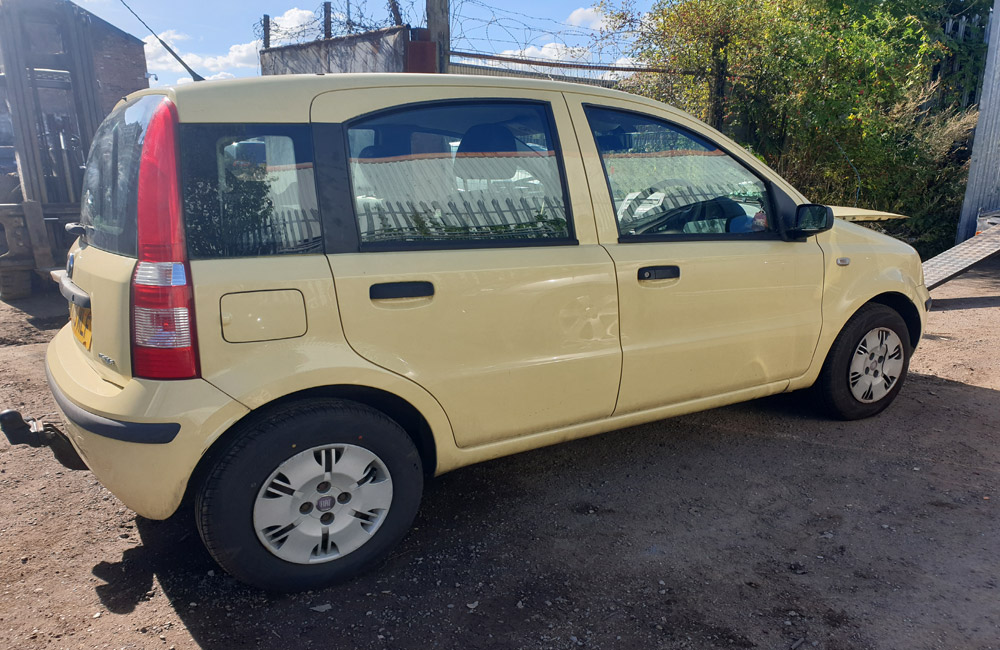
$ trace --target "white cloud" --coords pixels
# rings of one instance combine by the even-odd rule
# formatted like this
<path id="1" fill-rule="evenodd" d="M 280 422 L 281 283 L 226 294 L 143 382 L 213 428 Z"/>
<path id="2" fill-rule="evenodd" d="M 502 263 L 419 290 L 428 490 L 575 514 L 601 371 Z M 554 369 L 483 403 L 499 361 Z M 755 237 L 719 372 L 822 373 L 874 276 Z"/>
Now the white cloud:
<path id="1" fill-rule="evenodd" d="M 210 76 L 205 77 L 206 80 L 217 80 L 232 79 L 236 76 L 227 71 L 222 71 Z"/>
<path id="2" fill-rule="evenodd" d="M 262 46 L 261 41 L 255 40 L 248 43 L 238 44 L 231 46 L 227 54 L 220 56 L 210 56 L 202 59 L 202 66 L 209 71 L 221 71 L 236 68 L 256 68 L 258 64 L 258 52 Z"/>
<path id="3" fill-rule="evenodd" d="M 192 78 L 188 76 L 184 76 L 186 77 L 181 77 L 177 79 L 174 85 L 181 85 L 194 82 Z"/>
<path id="4" fill-rule="evenodd" d="M 546 60 L 575 63 L 586 63 L 592 61 L 592 53 L 583 47 L 573 47 L 560 43 L 552 42 L 539 47 L 533 45 L 523 49 L 517 49 L 505 50 L 499 53 L 503 56 Z"/>
<path id="5" fill-rule="evenodd" d="M 608 71 L 601 75 L 601 78 L 607 80 L 620 80 L 625 79 L 633 75 L 633 72 L 624 72 Z M 636 59 L 626 56 L 624 56 L 619 58 L 611 65 L 623 67 L 639 67 L 640 65 Z"/>
<path id="6" fill-rule="evenodd" d="M 296 8 L 288 9 L 283 15 L 272 18 L 277 29 L 285 31 L 292 31 L 300 29 L 316 21 L 316 17 L 313 11 Z"/>
<path id="7" fill-rule="evenodd" d="M 228 72 L 235 69 L 255 69 L 258 64 L 258 54 L 261 44 L 259 40 L 231 46 L 226 54 L 214 56 L 208 56 L 182 50 L 177 46 L 178 41 L 190 40 L 189 36 L 169 29 L 159 35 L 192 69 L 201 74 Z M 150 72 L 159 75 L 167 73 L 185 72 L 184 67 L 150 34 L 144 39 L 147 68 Z"/>
<path id="8" fill-rule="evenodd" d="M 602 28 L 606 25 L 606 18 L 602 12 L 596 8 L 583 8 L 582 7 L 573 11 L 568 17 L 565 22 L 571 25 L 594 30 L 598 30 Z"/>
<path id="9" fill-rule="evenodd" d="M 154 36 L 150 34 L 143 38 L 147 65 L 147 69 L 158 74 L 165 71 L 174 72 L 183 71 L 183 67 L 166 50 Z M 172 30 L 168 30 L 158 35 L 177 52 L 176 42 L 186 40 L 191 37 Z"/>

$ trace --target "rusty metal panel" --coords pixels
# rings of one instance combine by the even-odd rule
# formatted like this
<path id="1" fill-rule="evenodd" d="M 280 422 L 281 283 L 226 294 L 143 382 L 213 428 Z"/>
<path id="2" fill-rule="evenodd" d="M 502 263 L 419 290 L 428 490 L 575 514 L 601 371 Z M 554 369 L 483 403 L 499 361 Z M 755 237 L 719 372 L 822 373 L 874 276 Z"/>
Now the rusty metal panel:
<path id="1" fill-rule="evenodd" d="M 326 40 L 319 40 L 308 43 L 265 49 L 260 54 L 262 75 L 326 73 L 385 72 L 404 72 L 406 68 L 406 54 L 410 28 L 403 26 Z"/>
<path id="2" fill-rule="evenodd" d="M 0 256 L 0 267 L 6 267 L 12 265 L 26 266 L 30 268 L 34 265 L 30 240 L 20 204 L 0 205 L 0 224 L 3 228 L 3 235 L 4 241 L 0 250 L 6 249 Z"/>

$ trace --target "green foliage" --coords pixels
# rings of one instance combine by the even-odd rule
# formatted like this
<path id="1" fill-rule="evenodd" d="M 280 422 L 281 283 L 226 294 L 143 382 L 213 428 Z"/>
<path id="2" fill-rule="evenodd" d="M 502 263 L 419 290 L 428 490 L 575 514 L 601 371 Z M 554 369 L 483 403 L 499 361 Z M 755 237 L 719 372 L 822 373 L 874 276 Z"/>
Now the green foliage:
<path id="1" fill-rule="evenodd" d="M 273 206 L 270 198 L 271 182 L 263 166 L 237 175 L 226 169 L 224 186 L 216 180 L 192 180 L 185 187 L 183 196 L 186 233 L 190 253 L 196 257 L 219 257 L 248 256 L 274 253 L 281 238 L 273 218 Z"/>
<path id="2" fill-rule="evenodd" d="M 913 243 L 925 256 L 941 249 L 953 238 L 967 172 L 966 144 L 977 113 L 949 108 L 962 86 L 969 87 L 970 81 L 954 75 L 932 84 L 935 70 L 981 56 L 983 47 L 975 40 L 958 43 L 944 36 L 942 21 L 953 10 L 974 11 L 984 0 L 964 2 L 902 0 L 838 3 L 831 0 L 660 0 L 647 15 L 638 14 L 632 4 L 599 5 L 608 17 L 607 33 L 633 32 L 632 55 L 649 66 L 666 68 L 678 74 L 638 74 L 626 82 L 629 90 L 664 101 L 686 110 L 740 141 L 815 201 L 899 212 L 912 217 L 903 225 L 894 225 L 889 230 Z"/>

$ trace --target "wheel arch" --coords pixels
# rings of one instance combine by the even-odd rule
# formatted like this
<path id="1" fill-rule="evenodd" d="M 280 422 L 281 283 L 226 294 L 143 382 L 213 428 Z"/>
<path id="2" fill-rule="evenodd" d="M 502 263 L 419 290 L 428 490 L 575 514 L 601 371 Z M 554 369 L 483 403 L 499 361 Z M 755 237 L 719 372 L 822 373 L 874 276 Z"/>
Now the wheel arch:
<path id="1" fill-rule="evenodd" d="M 799 377 L 791 380 L 787 390 L 795 390 L 812 386 L 819 376 L 828 359 L 835 340 L 855 315 L 868 304 L 879 304 L 894 310 L 900 315 L 907 327 L 911 349 L 915 348 L 921 337 L 923 325 L 920 312 L 912 299 L 902 292 L 889 290 L 879 293 L 865 300 L 855 302 L 851 310 L 828 309 L 835 312 L 848 314 L 842 321 L 838 320 L 834 322 L 825 321 L 824 329 L 817 347 L 817 352 L 808 371 Z"/>
<path id="2" fill-rule="evenodd" d="M 382 389 L 358 385 L 330 385 L 309 388 L 284 395 L 254 409 L 235 422 L 212 442 L 202 455 L 191 474 L 183 499 L 183 503 L 190 503 L 193 496 L 218 457 L 233 440 L 240 435 L 240 431 L 247 423 L 262 417 L 271 411 L 285 404 L 319 398 L 336 398 L 348 400 L 368 406 L 384 414 L 401 426 L 413 442 L 421 458 L 425 477 L 434 475 L 437 464 L 437 446 L 429 423 L 420 411 L 405 399 Z"/>
<path id="3" fill-rule="evenodd" d="M 866 305 L 874 303 L 886 306 L 900 314 L 907 327 L 911 345 L 911 349 L 916 347 L 922 335 L 920 314 L 918 309 L 906 295 L 898 292 L 886 292 L 872 298 L 858 308 L 859 310 Z"/>

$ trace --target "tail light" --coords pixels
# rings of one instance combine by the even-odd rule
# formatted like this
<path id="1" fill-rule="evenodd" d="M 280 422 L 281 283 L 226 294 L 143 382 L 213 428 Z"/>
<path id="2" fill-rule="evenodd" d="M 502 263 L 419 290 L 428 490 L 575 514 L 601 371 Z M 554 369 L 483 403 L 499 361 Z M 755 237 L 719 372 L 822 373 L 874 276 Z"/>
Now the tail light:
<path id="1" fill-rule="evenodd" d="M 185 243 L 179 182 L 176 108 L 169 99 L 164 99 L 156 109 L 147 127 L 140 158 L 137 197 L 138 260 L 131 281 L 131 330 L 132 374 L 137 377 L 155 379 L 185 379 L 199 376 L 192 284 Z"/>

